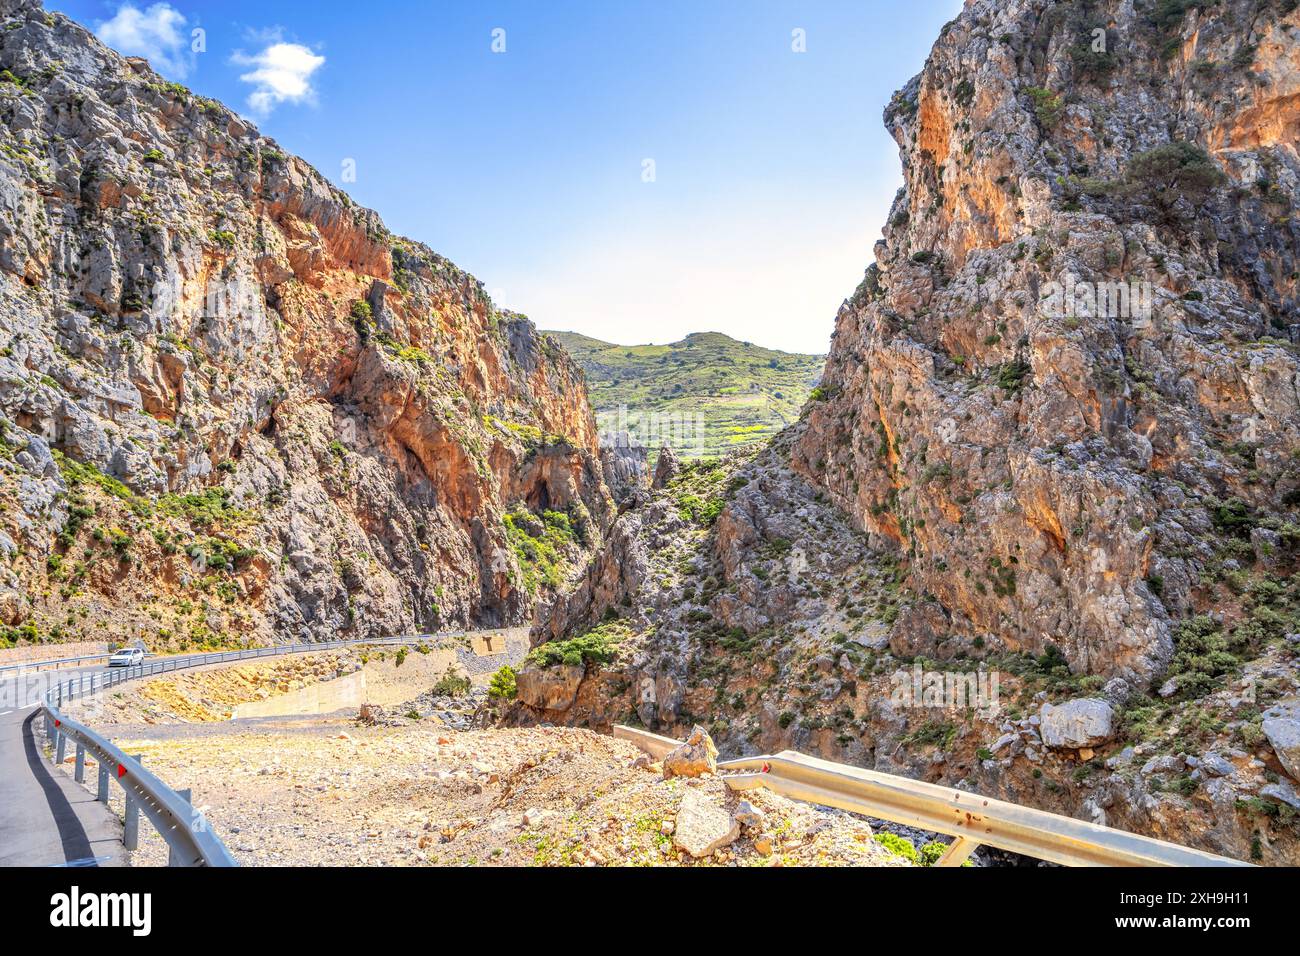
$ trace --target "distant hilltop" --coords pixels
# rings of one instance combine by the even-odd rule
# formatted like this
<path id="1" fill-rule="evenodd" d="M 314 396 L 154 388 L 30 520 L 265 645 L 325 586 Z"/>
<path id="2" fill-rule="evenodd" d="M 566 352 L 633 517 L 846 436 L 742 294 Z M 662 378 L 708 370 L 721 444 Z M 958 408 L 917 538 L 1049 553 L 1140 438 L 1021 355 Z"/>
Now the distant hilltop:
<path id="1" fill-rule="evenodd" d="M 590 397 L 601 432 L 627 430 L 653 450 L 666 443 L 684 457 L 714 457 L 745 445 L 764 441 L 796 418 L 821 376 L 825 356 L 791 353 L 768 349 L 715 332 L 694 333 L 677 342 L 661 345 L 619 345 L 571 332 L 547 332 L 577 360 L 586 373 Z"/>

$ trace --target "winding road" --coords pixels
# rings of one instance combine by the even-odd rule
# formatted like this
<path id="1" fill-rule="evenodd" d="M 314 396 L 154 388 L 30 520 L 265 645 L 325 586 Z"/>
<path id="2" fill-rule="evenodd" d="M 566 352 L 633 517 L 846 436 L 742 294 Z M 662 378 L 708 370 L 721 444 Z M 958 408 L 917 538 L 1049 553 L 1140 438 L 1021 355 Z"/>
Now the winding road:
<path id="1" fill-rule="evenodd" d="M 36 672 L 0 672 L 0 866 L 112 866 L 126 863 L 119 818 L 64 772 L 57 771 L 42 752 L 42 725 L 37 704 L 51 683 L 106 670 L 103 665 Z"/>
<path id="2" fill-rule="evenodd" d="M 121 840 L 121 820 L 74 779 L 70 772 L 61 772 L 44 756 L 39 702 L 51 686 L 110 671 L 104 663 L 48 670 L 0 670 L 0 867 L 29 866 L 102 866 L 125 865 L 129 862 Z M 240 652 L 184 655 L 145 661 L 140 677 L 152 676 L 165 666 L 167 672 L 295 653 L 325 651 L 355 644 L 414 644 L 460 638 L 465 640 L 461 661 L 471 673 L 477 672 L 472 658 L 491 659 L 505 650 L 507 641 L 527 638 L 527 627 L 402 636 L 372 640 L 286 645 Z M 30 662 L 26 668 L 40 667 L 39 662 Z"/>

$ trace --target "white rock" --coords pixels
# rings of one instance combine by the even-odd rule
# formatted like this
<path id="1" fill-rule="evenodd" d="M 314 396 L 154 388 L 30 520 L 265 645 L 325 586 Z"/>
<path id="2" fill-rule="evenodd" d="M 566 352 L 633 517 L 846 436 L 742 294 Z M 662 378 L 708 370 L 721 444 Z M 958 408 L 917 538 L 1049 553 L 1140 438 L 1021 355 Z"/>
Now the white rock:
<path id="1" fill-rule="evenodd" d="M 764 815 L 747 800 L 741 800 L 737 805 L 733 813 L 734 818 L 745 827 L 761 827 L 764 821 Z"/>
<path id="2" fill-rule="evenodd" d="M 1262 726 L 1263 732 L 1289 776 L 1296 780 L 1300 780 L 1300 698 L 1291 698 L 1274 705 L 1264 712 Z"/>
<path id="3" fill-rule="evenodd" d="M 1080 698 L 1055 706 L 1045 702 L 1040 711 L 1042 740 L 1045 746 L 1054 749 L 1078 749 L 1095 746 L 1105 742 L 1113 735 L 1114 709 L 1107 701 L 1097 698 Z"/>
<path id="4" fill-rule="evenodd" d="M 1266 785 L 1260 789 L 1261 796 L 1268 797 L 1287 804 L 1296 810 L 1300 810 L 1300 797 L 1293 786 L 1284 780 L 1280 780 L 1276 783 Z"/>
<path id="5" fill-rule="evenodd" d="M 1200 761 L 1200 768 L 1207 774 L 1215 776 L 1227 776 L 1233 773 L 1236 768 L 1234 764 L 1222 755 L 1212 751 L 1203 755 Z"/>
<path id="6" fill-rule="evenodd" d="M 707 857 L 717 850 L 732 843 L 740 836 L 741 825 L 726 809 L 695 789 L 688 789 L 684 795 L 676 818 L 673 844 L 698 859 Z"/>
<path id="7" fill-rule="evenodd" d="M 553 811 L 549 811 L 536 808 L 530 808 L 524 812 L 523 819 L 524 825 L 530 827 L 539 825 L 549 817 L 554 815 Z"/>
<path id="8" fill-rule="evenodd" d="M 1002 736 L 990 746 L 990 751 L 995 754 L 1018 739 L 1017 735 L 1008 733 Z"/>

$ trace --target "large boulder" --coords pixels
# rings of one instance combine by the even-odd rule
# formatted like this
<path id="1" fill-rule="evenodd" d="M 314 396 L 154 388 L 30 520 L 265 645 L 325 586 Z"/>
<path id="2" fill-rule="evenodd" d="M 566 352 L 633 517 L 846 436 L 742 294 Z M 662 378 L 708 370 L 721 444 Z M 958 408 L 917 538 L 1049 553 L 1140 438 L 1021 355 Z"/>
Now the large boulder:
<path id="1" fill-rule="evenodd" d="M 16 625 L 24 619 L 26 599 L 22 592 L 16 589 L 4 588 L 0 590 L 0 624 L 9 625 Z M 4 534 L 0 532 L 0 538 L 4 538 Z"/>
<path id="2" fill-rule="evenodd" d="M 1263 715 L 1262 730 L 1288 775 L 1300 782 L 1300 698 L 1291 698 L 1279 702 L 1265 711 Z"/>
<path id="3" fill-rule="evenodd" d="M 681 471 L 681 462 L 674 450 L 670 446 L 664 445 L 658 455 L 655 472 L 652 481 L 652 487 L 657 490 L 665 487 Z"/>
<path id="4" fill-rule="evenodd" d="M 579 686 L 585 674 L 585 668 L 580 665 L 560 665 L 546 668 L 526 667 L 516 674 L 517 699 L 523 703 L 538 710 L 564 711 L 568 709 L 576 698 Z"/>
<path id="5" fill-rule="evenodd" d="M 662 762 L 664 778 L 670 778 L 674 776 L 691 777 L 698 777 L 706 773 L 716 773 L 717 766 L 716 759 L 718 751 L 710 736 L 701 726 L 695 725 L 685 743 L 666 754 Z"/>
<path id="6" fill-rule="evenodd" d="M 1060 705 L 1044 704 L 1040 712 L 1040 733 L 1045 746 L 1055 749 L 1078 749 L 1094 747 L 1110 739 L 1114 731 L 1114 709 L 1107 701 L 1097 698 L 1081 698 L 1068 701 Z"/>
<path id="7" fill-rule="evenodd" d="M 696 789 L 688 789 L 684 795 L 676 818 L 673 836 L 673 843 L 696 859 L 703 858 L 735 841 L 740 835 L 741 825 L 724 807 L 710 800 L 708 796 Z"/>
<path id="8" fill-rule="evenodd" d="M 601 460 L 605 481 L 615 502 L 622 508 L 633 506 L 644 501 L 649 479 L 646 447 L 634 442 L 626 432 L 621 432 L 601 447 Z"/>

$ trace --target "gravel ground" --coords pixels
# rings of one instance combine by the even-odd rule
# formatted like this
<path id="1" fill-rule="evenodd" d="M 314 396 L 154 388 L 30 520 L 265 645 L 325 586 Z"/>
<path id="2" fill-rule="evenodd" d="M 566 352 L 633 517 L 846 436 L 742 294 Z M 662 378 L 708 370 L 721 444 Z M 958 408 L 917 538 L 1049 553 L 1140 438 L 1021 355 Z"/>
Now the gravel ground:
<path id="1" fill-rule="evenodd" d="M 865 818 L 794 802 L 760 790 L 737 796 L 716 776 L 664 780 L 630 743 L 569 727 L 468 729 L 468 718 L 483 698 L 482 683 L 503 661 L 467 653 L 462 665 L 477 686 L 462 698 L 433 697 L 428 690 L 446 666 L 432 654 L 409 653 L 399 667 L 391 654 L 366 656 L 367 693 L 386 708 L 378 723 L 362 723 L 354 710 L 332 714 L 219 719 L 243 698 L 256 699 L 349 672 L 363 663 L 349 655 L 326 654 L 158 678 L 126 686 L 84 714 L 90 724 L 105 723 L 115 742 L 175 788 L 192 788 L 193 800 L 243 865 L 907 865 L 876 842 Z M 689 790 L 694 804 L 732 812 L 741 799 L 749 799 L 763 819 L 743 826 L 737 840 L 699 860 L 674 845 L 679 810 Z M 167 845 L 144 823 L 132 865 L 164 865 Z M 123 814 L 121 790 L 113 786 L 110 806 Z M 95 785 L 95 768 L 89 767 L 87 789 Z"/>
<path id="2" fill-rule="evenodd" d="M 686 790 L 695 788 L 713 805 L 733 809 L 740 798 L 717 777 L 663 780 L 660 774 L 633 766 L 640 753 L 633 745 L 584 730 L 561 728 L 497 729 L 460 732 L 414 724 L 403 727 L 363 727 L 346 718 L 315 718 L 140 728 L 148 733 L 118 740 L 175 787 L 186 786 L 235 857 L 244 865 L 905 865 L 875 842 L 866 820 L 850 814 L 799 804 L 762 791 L 744 794 L 765 817 L 760 829 L 774 836 L 772 855 L 761 855 L 753 845 L 760 828 L 745 827 L 736 843 L 699 861 L 674 848 L 671 829 Z M 167 847 L 146 825 L 132 865 L 162 865 Z"/>

